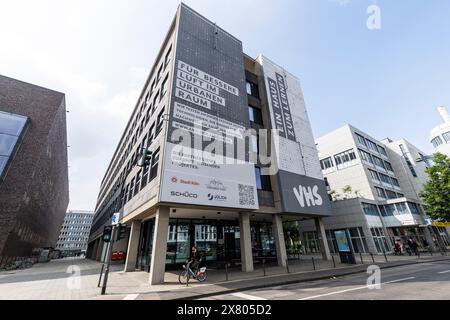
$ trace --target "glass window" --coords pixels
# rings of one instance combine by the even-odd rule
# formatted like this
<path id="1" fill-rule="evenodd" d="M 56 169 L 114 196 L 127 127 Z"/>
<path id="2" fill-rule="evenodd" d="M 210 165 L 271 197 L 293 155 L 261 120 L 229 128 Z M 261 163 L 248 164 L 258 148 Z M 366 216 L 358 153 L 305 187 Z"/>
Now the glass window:
<path id="1" fill-rule="evenodd" d="M 5 134 L 16 136 L 19 136 L 23 129 L 27 121 L 27 117 L 22 116 L 9 113 L 3 112 L 0 111 L 0 133 Z"/>
<path id="2" fill-rule="evenodd" d="M 162 129 L 164 121 L 164 116 L 165 108 L 163 108 L 159 114 L 158 117 L 157 122 L 156 133 L 156 137 Z"/>
<path id="3" fill-rule="evenodd" d="M 378 210 L 376 205 L 367 203 L 362 203 L 363 210 L 366 215 L 375 216 L 379 216 Z"/>
<path id="4" fill-rule="evenodd" d="M 394 172 L 393 168 L 390 162 L 386 161 L 384 161 L 385 168 L 390 171 L 393 172 Z"/>
<path id="5" fill-rule="evenodd" d="M 252 82 L 248 81 L 246 83 L 246 88 L 247 94 L 248 94 L 254 97 L 259 99 L 259 92 L 258 85 Z"/>
<path id="6" fill-rule="evenodd" d="M 325 170 L 334 166 L 332 160 L 332 158 L 330 157 L 327 158 L 320 161 L 320 162 L 322 170 Z"/>
<path id="7" fill-rule="evenodd" d="M 4 134 L 0 134 L 0 155 L 2 156 L 9 157 L 14 149 L 15 146 L 18 139 L 18 138 L 19 137 L 10 135 Z"/>
<path id="8" fill-rule="evenodd" d="M 261 175 L 261 168 L 257 167 L 255 167 L 256 185 L 258 190 L 272 191 L 271 187 L 270 178 L 268 175 Z"/>
<path id="9" fill-rule="evenodd" d="M 397 197 L 397 193 L 394 192 L 390 190 L 386 190 L 386 194 L 389 200 L 390 199 L 396 199 Z"/>
<path id="10" fill-rule="evenodd" d="M 431 140 L 431 142 L 436 149 L 439 145 L 443 144 L 443 142 L 441 138 L 439 137 L 441 136 L 437 136 L 437 137 Z"/>
<path id="11" fill-rule="evenodd" d="M 161 87 L 161 100 L 164 97 L 167 92 L 168 88 L 168 79 L 169 75 L 167 75 L 164 80 Z"/>
<path id="12" fill-rule="evenodd" d="M 353 150 L 354 149 L 351 149 L 341 153 L 334 156 L 336 164 L 339 165 L 349 162 L 356 159 L 356 156 Z"/>
<path id="13" fill-rule="evenodd" d="M 378 197 L 386 199 L 386 194 L 384 190 L 384 189 L 376 187 L 375 188 L 375 189 L 377 193 Z"/>
<path id="14" fill-rule="evenodd" d="M 372 150 L 373 151 L 378 152 L 378 149 L 376 144 L 370 140 L 368 139 L 366 139 L 367 144 L 368 148 Z"/>
<path id="15" fill-rule="evenodd" d="M 358 143 L 362 145 L 367 147 L 366 140 L 364 137 L 359 134 L 355 133 L 355 134 L 357 138 Z"/>
<path id="16" fill-rule="evenodd" d="M 251 122 L 262 125 L 263 123 L 261 110 L 257 108 L 251 107 L 253 106 L 248 106 L 249 114 L 249 118 L 250 122 Z"/>
<path id="17" fill-rule="evenodd" d="M 157 74 L 157 80 L 158 82 L 161 78 L 163 72 L 164 64 L 164 62 L 160 67 Z"/>
<path id="18" fill-rule="evenodd" d="M 380 181 L 378 174 L 376 171 L 369 169 L 368 168 L 369 172 L 369 173 L 372 179 L 378 181 Z"/>
<path id="19" fill-rule="evenodd" d="M 165 66 L 166 68 L 169 63 L 170 63 L 171 59 L 172 46 L 171 45 L 167 52 L 165 58 Z"/>
<path id="20" fill-rule="evenodd" d="M 384 165 L 384 161 L 382 159 L 375 156 L 373 156 L 374 164 L 379 167 L 385 169 Z"/>
<path id="21" fill-rule="evenodd" d="M 379 145 L 377 145 L 379 153 L 385 156 L 387 156 L 387 154 L 385 148 Z"/>
<path id="22" fill-rule="evenodd" d="M 450 142 L 450 131 L 448 132 L 446 132 L 442 134 L 442 136 L 447 143 Z"/>
<path id="23" fill-rule="evenodd" d="M 402 202 L 403 203 L 396 203 L 395 205 L 397 213 L 398 214 L 407 214 L 409 213 L 406 203 Z"/>
<path id="24" fill-rule="evenodd" d="M 367 161 L 365 162 L 373 163 L 372 156 L 367 152 L 363 150 L 358 149 L 362 160 Z"/>
<path id="25" fill-rule="evenodd" d="M 398 179 L 392 177 L 390 178 L 393 185 L 397 187 L 400 187 Z"/>
<path id="26" fill-rule="evenodd" d="M 159 152 L 160 154 L 160 150 L 159 149 L 153 153 L 151 166 L 150 177 L 150 181 L 157 177 L 158 172 L 159 156 L 160 158 Z"/>
<path id="27" fill-rule="evenodd" d="M 391 181 L 390 177 L 384 174 L 380 173 L 379 176 L 381 181 L 385 183 L 390 184 L 391 182 Z"/>

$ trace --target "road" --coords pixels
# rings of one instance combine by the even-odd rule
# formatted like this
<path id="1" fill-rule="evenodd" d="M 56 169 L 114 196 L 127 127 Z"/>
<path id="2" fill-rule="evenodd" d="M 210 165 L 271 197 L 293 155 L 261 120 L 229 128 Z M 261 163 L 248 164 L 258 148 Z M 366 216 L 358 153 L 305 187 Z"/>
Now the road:
<path id="1" fill-rule="evenodd" d="M 369 274 L 358 274 L 339 278 L 293 284 L 248 291 L 210 297 L 203 300 L 435 300 L 450 300 L 450 261 L 438 261 L 428 263 L 411 265 L 381 270 L 381 283 L 380 290 L 367 285 Z"/>

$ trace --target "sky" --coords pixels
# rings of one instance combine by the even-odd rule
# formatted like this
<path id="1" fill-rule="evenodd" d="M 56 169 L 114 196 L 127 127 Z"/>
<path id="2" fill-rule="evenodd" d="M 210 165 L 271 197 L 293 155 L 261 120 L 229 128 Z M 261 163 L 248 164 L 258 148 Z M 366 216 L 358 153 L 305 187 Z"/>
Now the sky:
<path id="1" fill-rule="evenodd" d="M 428 140 L 429 130 L 442 122 L 435 108 L 441 105 L 450 106 L 450 0 L 259 0 L 185 0 L 187 4 L 241 40 L 246 53 L 254 57 L 262 53 L 300 78 L 314 134 L 318 137 L 343 125 L 349 123 L 379 140 L 388 137 L 392 139 L 405 138 L 427 153 L 433 152 Z M 180 1 L 134 0 L 0 0 L 0 74 L 66 93 L 67 110 L 70 197 L 69 210 L 94 210 L 101 181 L 178 6 Z M 370 5 L 377 5 L 380 11 L 380 29 L 369 29 L 366 22 L 372 16 L 366 12 Z"/>

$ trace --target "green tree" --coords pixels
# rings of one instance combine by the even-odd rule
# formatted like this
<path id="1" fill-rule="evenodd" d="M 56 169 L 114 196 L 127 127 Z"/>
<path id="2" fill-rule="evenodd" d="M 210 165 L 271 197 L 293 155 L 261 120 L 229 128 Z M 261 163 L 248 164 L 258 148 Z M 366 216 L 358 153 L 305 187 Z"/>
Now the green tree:
<path id="1" fill-rule="evenodd" d="M 427 214 L 431 219 L 439 221 L 450 221 L 450 158 L 445 155 L 437 152 L 433 157 L 433 165 L 426 170 L 429 176 L 429 181 L 424 185 L 424 189 L 421 196 L 425 204 Z"/>

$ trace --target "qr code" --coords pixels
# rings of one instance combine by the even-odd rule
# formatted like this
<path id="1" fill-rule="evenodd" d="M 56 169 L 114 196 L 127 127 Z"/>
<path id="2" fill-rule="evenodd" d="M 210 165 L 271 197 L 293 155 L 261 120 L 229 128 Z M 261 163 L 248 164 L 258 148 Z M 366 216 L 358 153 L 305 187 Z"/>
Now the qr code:
<path id="1" fill-rule="evenodd" d="M 239 204 L 245 206 L 254 206 L 255 204 L 255 195 L 254 186 L 245 185 L 239 184 Z"/>

